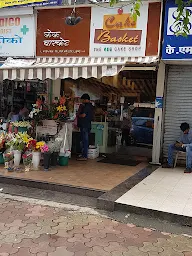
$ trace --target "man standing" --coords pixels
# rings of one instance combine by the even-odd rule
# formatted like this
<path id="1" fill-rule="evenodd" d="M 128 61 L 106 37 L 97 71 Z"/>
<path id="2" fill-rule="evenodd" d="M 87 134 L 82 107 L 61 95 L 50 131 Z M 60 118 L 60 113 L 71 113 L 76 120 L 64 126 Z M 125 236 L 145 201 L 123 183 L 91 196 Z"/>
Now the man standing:
<path id="1" fill-rule="evenodd" d="M 187 173 L 191 173 L 192 171 L 192 131 L 190 128 L 189 124 L 185 122 L 181 124 L 180 128 L 183 133 L 180 139 L 174 144 L 169 145 L 168 150 L 168 163 L 164 164 L 163 167 L 164 168 L 173 168 L 173 154 L 175 150 L 180 151 L 186 152 L 186 170 L 183 172 Z"/>
<path id="2" fill-rule="evenodd" d="M 77 119 L 78 117 L 78 127 L 80 128 L 81 138 L 81 156 L 77 159 L 80 161 L 86 161 L 88 157 L 89 140 L 89 136 L 91 129 L 91 122 L 93 118 L 93 107 L 91 103 L 90 102 L 90 96 L 87 94 L 83 94 L 81 98 L 82 102 L 82 104 L 79 109 Z"/>

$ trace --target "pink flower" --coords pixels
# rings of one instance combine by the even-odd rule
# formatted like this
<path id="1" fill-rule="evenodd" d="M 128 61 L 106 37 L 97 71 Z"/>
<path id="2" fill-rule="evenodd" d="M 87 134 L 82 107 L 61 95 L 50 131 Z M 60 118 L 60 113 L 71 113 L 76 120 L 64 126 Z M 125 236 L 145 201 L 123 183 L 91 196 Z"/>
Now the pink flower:
<path id="1" fill-rule="evenodd" d="M 49 149 L 48 145 L 44 144 L 41 148 L 41 152 L 44 153 L 48 152 L 49 150 Z"/>

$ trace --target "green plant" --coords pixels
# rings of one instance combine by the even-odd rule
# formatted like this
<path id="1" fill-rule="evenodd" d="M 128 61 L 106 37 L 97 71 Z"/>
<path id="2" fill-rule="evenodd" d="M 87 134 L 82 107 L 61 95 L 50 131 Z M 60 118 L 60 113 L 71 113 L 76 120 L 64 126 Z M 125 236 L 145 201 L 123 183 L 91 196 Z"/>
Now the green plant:
<path id="1" fill-rule="evenodd" d="M 6 145 L 7 147 L 12 149 L 15 150 L 23 151 L 25 149 L 26 145 L 27 144 L 29 139 L 29 135 L 26 133 L 19 133 L 15 134 L 11 134 L 11 139 L 9 139 L 6 143 Z"/>

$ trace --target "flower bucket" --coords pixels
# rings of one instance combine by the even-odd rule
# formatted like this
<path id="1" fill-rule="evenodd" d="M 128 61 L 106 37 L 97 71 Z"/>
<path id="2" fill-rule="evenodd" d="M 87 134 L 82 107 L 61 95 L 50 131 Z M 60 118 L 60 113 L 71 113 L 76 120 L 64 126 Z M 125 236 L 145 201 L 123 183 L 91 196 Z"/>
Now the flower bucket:
<path id="1" fill-rule="evenodd" d="M 14 157 L 14 167 L 19 167 L 21 160 L 21 151 L 17 150 L 15 150 L 13 151 Z"/>
<path id="2" fill-rule="evenodd" d="M 18 132 L 19 132 L 23 133 L 28 131 L 28 128 L 26 127 L 18 127 Z"/>
<path id="3" fill-rule="evenodd" d="M 58 162 L 58 153 L 57 152 L 53 152 L 51 155 L 51 166 L 57 166 Z"/>
<path id="4" fill-rule="evenodd" d="M 48 171 L 50 166 L 51 154 L 49 153 L 44 153 L 43 156 L 44 166 L 44 170 L 47 171 Z"/>
<path id="5" fill-rule="evenodd" d="M 39 168 L 40 163 L 41 153 L 39 152 L 33 152 L 32 155 L 32 160 L 33 168 L 34 170 L 38 170 Z"/>
<path id="6" fill-rule="evenodd" d="M 0 153 L 0 164 L 4 164 L 4 162 L 3 153 Z"/>
<path id="7" fill-rule="evenodd" d="M 68 166 L 69 157 L 61 156 L 59 156 L 59 165 L 62 166 Z"/>

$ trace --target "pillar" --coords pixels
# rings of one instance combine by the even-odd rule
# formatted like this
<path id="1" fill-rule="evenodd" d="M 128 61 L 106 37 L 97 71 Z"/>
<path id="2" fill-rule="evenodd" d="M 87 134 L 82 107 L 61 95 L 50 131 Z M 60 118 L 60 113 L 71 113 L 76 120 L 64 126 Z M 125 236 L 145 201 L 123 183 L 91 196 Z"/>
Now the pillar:
<path id="1" fill-rule="evenodd" d="M 162 142 L 163 130 L 162 132 L 163 124 L 163 107 L 157 107 L 156 105 L 155 109 L 154 126 L 153 141 L 152 160 L 152 164 L 160 164 L 160 158 L 161 152 Z M 157 77 L 157 78 L 156 97 L 162 98 L 162 102 L 164 102 L 163 97 L 164 97 L 165 73 L 165 64 L 161 61 L 159 65 L 159 67 Z"/>

